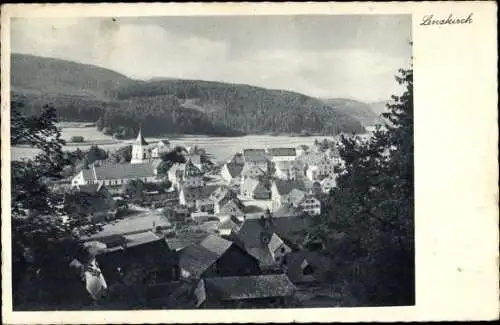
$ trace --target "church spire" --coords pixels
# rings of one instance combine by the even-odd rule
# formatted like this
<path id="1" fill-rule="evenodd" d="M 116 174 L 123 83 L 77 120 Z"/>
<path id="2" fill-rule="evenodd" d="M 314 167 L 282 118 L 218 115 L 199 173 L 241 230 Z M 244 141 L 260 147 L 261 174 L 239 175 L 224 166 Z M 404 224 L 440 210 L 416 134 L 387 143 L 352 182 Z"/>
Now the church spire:
<path id="1" fill-rule="evenodd" d="M 142 126 L 140 126 L 138 135 L 135 142 L 136 145 L 148 145 L 148 144 L 142 135 Z"/>

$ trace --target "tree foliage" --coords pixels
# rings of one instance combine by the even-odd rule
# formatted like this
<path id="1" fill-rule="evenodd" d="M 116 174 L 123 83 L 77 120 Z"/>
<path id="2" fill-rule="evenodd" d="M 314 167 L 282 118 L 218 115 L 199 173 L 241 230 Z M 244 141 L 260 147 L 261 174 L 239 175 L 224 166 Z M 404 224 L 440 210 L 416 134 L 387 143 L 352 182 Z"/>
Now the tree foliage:
<path id="1" fill-rule="evenodd" d="M 360 304 L 387 305 L 414 304 L 414 215 L 413 134 L 413 74 L 411 70 L 400 70 L 396 80 L 407 88 L 401 96 L 392 96 L 392 103 L 388 104 L 389 113 L 383 115 L 388 123 L 378 127 L 371 138 L 364 140 L 358 137 L 341 137 L 339 152 L 344 163 L 337 178 L 337 187 L 331 192 L 326 206 L 327 214 L 320 218 L 316 234 L 327 243 L 330 251 L 342 265 L 333 275 L 337 281 L 347 281 L 351 292 Z"/>
<path id="2" fill-rule="evenodd" d="M 72 298 L 67 296 L 68 288 L 74 288 L 74 278 L 68 274 L 68 262 L 81 252 L 81 247 L 73 232 L 76 227 L 86 225 L 86 220 L 74 216 L 64 222 L 62 218 L 63 214 L 62 194 L 52 191 L 49 186 L 50 182 L 61 178 L 61 172 L 66 158 L 60 149 L 64 142 L 56 125 L 57 120 L 54 108 L 46 106 L 40 115 L 26 116 L 19 112 L 20 104 L 12 101 L 11 106 L 11 145 L 26 144 L 40 149 L 41 153 L 31 160 L 11 161 L 11 216 L 13 275 L 13 302 L 15 308 L 26 308 L 45 305 L 73 303 Z"/>

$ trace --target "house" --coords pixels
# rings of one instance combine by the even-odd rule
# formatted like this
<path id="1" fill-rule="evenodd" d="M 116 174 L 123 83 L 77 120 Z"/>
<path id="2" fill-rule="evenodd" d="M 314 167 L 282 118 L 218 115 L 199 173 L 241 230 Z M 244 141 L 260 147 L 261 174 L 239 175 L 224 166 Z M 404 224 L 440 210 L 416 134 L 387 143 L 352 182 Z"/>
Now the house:
<path id="1" fill-rule="evenodd" d="M 262 169 L 258 166 L 245 164 L 241 172 L 241 183 L 243 184 L 244 181 L 250 178 L 257 179 L 262 177 L 266 175 L 266 170 Z"/>
<path id="2" fill-rule="evenodd" d="M 298 192 L 302 192 L 304 193 L 307 191 L 305 182 L 302 180 L 275 180 L 272 185 L 271 190 L 272 209 L 275 210 L 279 208 L 285 204 L 291 204 L 290 194 L 292 191 L 292 195 L 298 195 Z"/>
<path id="3" fill-rule="evenodd" d="M 294 161 L 280 161 L 275 164 L 275 176 L 280 179 L 287 180 L 292 180 L 299 179 L 303 178 L 304 175 L 303 170 L 300 165 L 300 164 Z"/>
<path id="4" fill-rule="evenodd" d="M 221 186 L 222 187 L 218 187 L 210 196 L 210 199 L 213 201 L 214 205 L 214 213 L 217 214 L 221 213 L 221 208 L 229 201 L 234 198 L 236 198 L 236 194 L 229 188 Z"/>
<path id="5" fill-rule="evenodd" d="M 302 211 L 312 216 L 321 214 L 321 202 L 315 197 L 311 195 L 307 194 L 303 196 L 300 200 L 292 201 L 292 205 L 299 208 Z"/>
<path id="6" fill-rule="evenodd" d="M 172 165 L 168 171 L 167 175 L 169 180 L 174 188 L 179 188 L 181 183 L 182 183 L 184 174 L 184 170 L 185 164 L 176 163 Z"/>
<path id="7" fill-rule="evenodd" d="M 279 162 L 290 161 L 294 161 L 296 157 L 296 152 L 295 148 L 268 148 L 267 150 L 267 154 L 270 160 L 275 163 Z"/>
<path id="8" fill-rule="evenodd" d="M 323 261 L 320 255 L 316 252 L 312 252 L 304 250 L 299 250 L 287 254 L 284 259 L 284 266 L 285 273 L 294 284 L 305 283 L 317 282 L 321 277 L 320 270 L 325 268 L 322 267 Z"/>
<path id="9" fill-rule="evenodd" d="M 336 186 L 336 177 L 334 176 L 330 176 L 325 178 L 320 182 L 322 191 L 324 193 L 329 193 L 331 189 L 335 188 Z"/>
<path id="10" fill-rule="evenodd" d="M 301 162 L 305 165 L 306 169 L 306 176 L 309 180 L 313 181 L 320 180 L 329 176 L 333 176 L 335 173 L 335 161 L 329 158 L 325 153 L 321 152 L 309 152 L 311 153 L 306 153 L 298 157 L 297 160 Z"/>
<path id="11" fill-rule="evenodd" d="M 237 217 L 233 215 L 230 215 L 222 217 L 221 216 L 219 224 L 217 225 L 217 229 L 218 233 L 222 236 L 231 236 L 236 234 L 239 230 L 243 222 Z"/>
<path id="12" fill-rule="evenodd" d="M 231 162 L 224 164 L 221 171 L 221 175 L 224 180 L 229 183 L 234 182 L 240 182 L 241 173 L 244 165 Z"/>
<path id="13" fill-rule="evenodd" d="M 182 186 L 179 195 L 179 204 L 187 207 L 193 209 L 197 209 L 200 211 L 210 212 L 213 213 L 214 207 L 214 203 L 211 198 L 212 193 L 219 187 L 215 185 L 207 185 L 202 187 L 190 187 Z"/>
<path id="14" fill-rule="evenodd" d="M 202 158 L 200 154 L 192 154 L 194 155 L 190 155 L 188 159 L 191 163 L 201 171 L 205 170 L 204 169 L 204 166 L 202 162 Z"/>
<path id="15" fill-rule="evenodd" d="M 202 279 L 196 291 L 197 301 L 196 305 L 200 308 L 268 308 L 274 308 L 291 306 L 296 289 L 293 284 L 285 274 L 271 274 L 269 275 L 243 276 L 223 277 L 213 277 Z"/>
<path id="16" fill-rule="evenodd" d="M 93 220 L 114 216 L 117 209 L 117 204 L 110 193 L 103 184 L 103 182 L 81 185 L 76 185 L 69 191 L 64 194 L 64 200 L 63 205 L 64 209 L 68 215 L 84 215 Z"/>
<path id="17" fill-rule="evenodd" d="M 209 235 L 198 244 L 186 247 L 179 251 L 179 266 L 181 277 L 185 279 L 196 279 L 214 276 L 226 276 L 257 275 L 261 272 L 256 259 L 232 242 L 215 235 Z"/>
<path id="18" fill-rule="evenodd" d="M 295 148 L 296 153 L 296 157 L 298 157 L 307 152 L 309 152 L 310 149 L 309 146 L 305 145 L 300 145 Z"/>
<path id="19" fill-rule="evenodd" d="M 251 178 L 246 178 L 241 187 L 240 188 L 240 193 L 243 198 L 251 200 L 251 199 L 262 200 L 269 200 L 271 192 L 262 182 L 257 179 Z"/>
<path id="20" fill-rule="evenodd" d="M 229 162 L 233 164 L 242 165 L 244 165 L 245 161 L 242 153 L 236 153 L 233 157 Z"/>
<path id="21" fill-rule="evenodd" d="M 84 289 L 86 292 L 88 297 L 95 301 L 101 299 L 106 292 L 108 285 L 105 280 L 103 275 L 97 263 L 93 258 L 89 260 L 76 258 L 71 261 L 69 265 L 69 269 L 70 275 L 76 275 L 80 277 L 80 281 L 84 283 Z M 81 288 L 75 287 L 71 289 L 73 294 L 70 300 L 75 294 L 75 290 L 78 291 L 76 294 L 80 298 L 84 298 L 81 300 L 85 301 L 85 294 L 83 294 Z M 74 279 L 78 281 L 76 276 Z"/>
<path id="22" fill-rule="evenodd" d="M 243 157 L 245 164 L 245 165 L 257 167 L 264 171 L 268 171 L 268 164 L 269 162 L 264 149 L 244 149 L 243 152 Z"/>
<path id="23" fill-rule="evenodd" d="M 244 221 L 236 235 L 237 241 L 249 254 L 253 256 L 259 261 L 260 267 L 264 270 L 280 269 L 279 268 L 283 260 L 283 256 L 292 250 L 279 235 L 275 233 L 273 221 L 269 213 L 267 216 L 263 216 L 260 218 L 250 219 L 248 218 Z"/>
<path id="24" fill-rule="evenodd" d="M 241 216 L 241 218 L 244 214 L 245 205 L 237 198 L 236 197 L 227 201 L 223 204 L 219 210 L 218 214 L 227 215 Z"/>
<path id="25" fill-rule="evenodd" d="M 161 178 L 157 177 L 157 161 L 149 161 L 144 163 L 137 163 L 133 164 L 127 163 L 115 163 L 107 162 L 98 164 L 98 163 L 91 164 L 88 169 L 83 169 L 73 177 L 71 182 L 72 186 L 100 183 L 110 187 L 119 187 L 131 180 L 140 180 L 146 183 L 153 183 L 162 182 Z"/>
<path id="26" fill-rule="evenodd" d="M 161 158 L 162 155 L 171 151 L 172 150 L 172 146 L 169 140 L 163 139 L 156 143 L 149 146 L 149 148 L 151 152 L 151 157 L 154 158 Z"/>
<path id="27" fill-rule="evenodd" d="M 108 244 L 106 249 L 95 254 L 95 258 L 104 276 L 105 281 L 109 285 L 116 283 L 120 283 L 128 285 L 140 284 L 156 281 L 160 282 L 165 281 L 171 281 L 179 278 L 179 270 L 175 252 L 170 249 L 166 241 L 151 231 L 134 234 L 123 235 L 121 239 Z"/>
<path id="28" fill-rule="evenodd" d="M 187 187 L 199 187 L 204 186 L 203 174 L 201 170 L 196 166 L 194 164 L 190 158 L 183 164 L 175 164 L 169 169 L 168 174 L 168 179 L 171 181 L 174 188 Z"/>

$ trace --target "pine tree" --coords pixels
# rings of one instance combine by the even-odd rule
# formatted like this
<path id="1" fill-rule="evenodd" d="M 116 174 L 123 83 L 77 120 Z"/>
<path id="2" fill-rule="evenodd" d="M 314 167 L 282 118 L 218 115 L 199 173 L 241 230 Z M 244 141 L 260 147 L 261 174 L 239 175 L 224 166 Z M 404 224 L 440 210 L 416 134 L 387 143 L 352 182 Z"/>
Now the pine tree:
<path id="1" fill-rule="evenodd" d="M 389 112 L 384 114 L 385 125 L 378 127 L 371 138 L 364 140 L 359 137 L 341 137 L 339 152 L 344 163 L 337 178 L 337 187 L 331 193 L 327 206 L 328 213 L 320 218 L 315 234 L 326 242 L 332 255 L 338 259 L 342 266 L 336 273 L 337 282 L 341 279 L 349 284 L 349 292 L 355 297 L 358 304 L 377 305 L 408 305 L 414 303 L 414 192 L 413 157 L 413 70 L 400 70 L 396 79 L 399 84 L 407 86 L 402 96 L 392 96 L 392 101 L 388 106 Z M 339 233 L 345 236 L 339 237 Z"/>

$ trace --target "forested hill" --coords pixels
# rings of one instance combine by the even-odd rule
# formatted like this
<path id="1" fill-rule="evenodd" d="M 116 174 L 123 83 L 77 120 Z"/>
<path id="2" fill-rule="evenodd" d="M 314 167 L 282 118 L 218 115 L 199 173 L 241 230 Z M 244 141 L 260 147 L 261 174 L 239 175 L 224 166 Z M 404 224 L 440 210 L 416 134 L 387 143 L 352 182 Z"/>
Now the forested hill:
<path id="1" fill-rule="evenodd" d="M 374 111 L 372 107 L 368 104 L 363 102 L 351 99 L 343 98 L 329 98 L 327 99 L 323 99 L 324 102 L 329 105 L 340 111 L 350 115 L 358 120 L 365 126 L 372 126 L 380 122 L 379 114 Z"/>
<path id="2" fill-rule="evenodd" d="M 11 73 L 13 100 L 23 102 L 25 112 L 32 113 L 39 111 L 44 104 L 52 104 L 57 109 L 60 119 L 71 121 L 97 122 L 100 129 L 107 133 L 123 137 L 129 137 L 134 135 L 139 124 L 148 125 L 143 130 L 146 136 L 155 136 L 174 133 L 225 135 L 284 133 L 334 135 L 340 132 L 364 132 L 363 125 L 347 111 L 340 109 L 321 100 L 293 92 L 267 89 L 250 86 L 207 81 L 160 78 L 144 81 L 133 80 L 113 71 L 94 66 L 67 61 L 26 55 L 13 54 Z"/>

